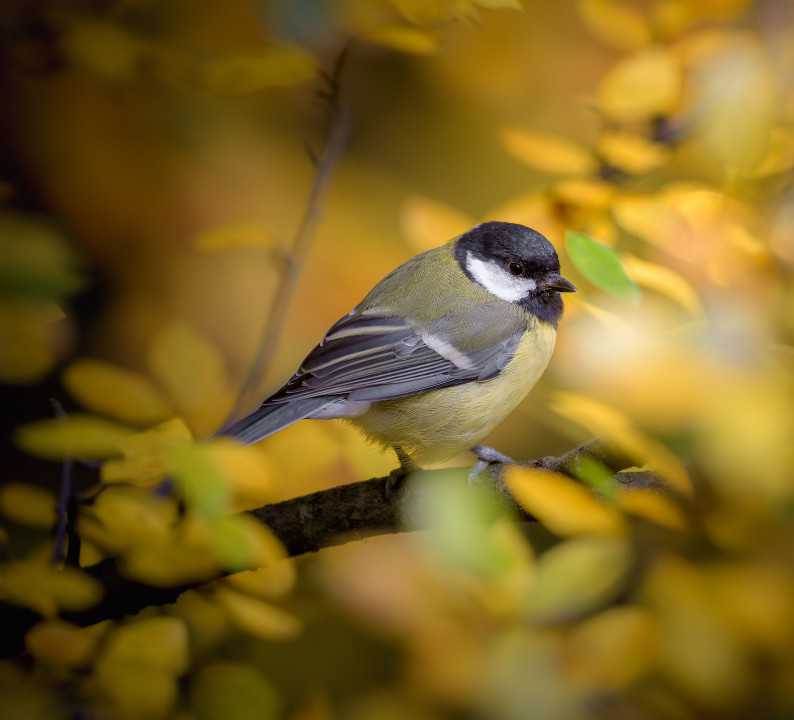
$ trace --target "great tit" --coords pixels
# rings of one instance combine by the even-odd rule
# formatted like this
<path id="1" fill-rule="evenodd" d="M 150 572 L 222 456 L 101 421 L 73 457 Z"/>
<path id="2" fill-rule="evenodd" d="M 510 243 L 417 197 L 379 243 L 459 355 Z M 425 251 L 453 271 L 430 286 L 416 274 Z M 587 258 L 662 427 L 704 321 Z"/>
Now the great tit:
<path id="1" fill-rule="evenodd" d="M 477 444 L 517 406 L 539 379 L 550 361 L 563 306 L 559 293 L 576 291 L 572 283 L 560 275 L 559 259 L 552 244 L 540 233 L 523 225 L 504 222 L 484 222 L 442 246 L 413 257 L 381 280 L 358 306 L 333 325 L 288 382 L 252 413 L 221 432 L 252 444 L 304 418 L 347 418 L 378 443 L 394 448 L 403 468 L 450 458 L 465 450 L 473 449 L 481 460 L 491 461 L 500 454 Z"/>

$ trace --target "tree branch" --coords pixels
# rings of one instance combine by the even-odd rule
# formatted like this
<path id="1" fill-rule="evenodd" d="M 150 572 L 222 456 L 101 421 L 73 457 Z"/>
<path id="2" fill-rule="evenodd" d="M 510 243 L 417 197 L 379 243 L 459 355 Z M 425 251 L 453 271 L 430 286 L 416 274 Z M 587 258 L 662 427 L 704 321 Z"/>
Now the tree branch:
<path id="1" fill-rule="evenodd" d="M 266 376 L 282 334 L 287 316 L 287 310 L 313 239 L 315 229 L 320 218 L 322 203 L 328 189 L 333 170 L 348 142 L 350 126 L 350 111 L 342 95 L 341 78 L 349 48 L 346 44 L 335 61 L 333 73 L 320 75 L 327 86 L 320 95 L 329 107 L 329 124 L 322 152 L 318 158 L 310 149 L 309 156 L 316 168 L 313 181 L 305 209 L 294 238 L 291 249 L 283 258 L 284 266 L 274 293 L 263 328 L 263 332 L 250 368 L 241 386 L 234 406 L 230 412 L 225 425 L 235 420 L 242 410 L 246 398 Z"/>
<path id="2" fill-rule="evenodd" d="M 281 540 L 290 556 L 298 556 L 337 544 L 361 539 L 365 537 L 407 531 L 401 521 L 401 509 L 412 493 L 421 492 L 422 483 L 401 483 L 396 486 L 392 477 L 387 476 L 335 487 L 259 508 L 246 513 L 266 526 Z M 134 614 L 148 607 L 171 604 L 185 591 L 206 584 L 207 580 L 189 583 L 174 587 L 154 587 L 125 577 L 115 559 L 110 558 L 83 570 L 100 582 L 104 589 L 104 596 L 98 604 L 86 610 L 62 613 L 63 619 L 82 626 Z M 13 629 L 0 637 L 0 656 L 16 655 L 23 648 L 25 634 L 40 618 L 34 611 L 0 602 L 0 620 L 5 628 Z M 612 468 L 626 467 L 628 463 L 611 455 L 595 441 L 576 448 L 558 457 L 544 457 L 523 464 L 571 475 L 577 460 L 585 455 L 597 458 Z M 477 482 L 491 485 L 510 503 L 525 521 L 534 521 L 514 502 L 503 479 L 502 466 L 492 466 L 491 471 L 482 474 Z M 659 487 L 659 480 L 650 472 L 635 471 L 620 474 L 621 485 L 634 487 Z"/>

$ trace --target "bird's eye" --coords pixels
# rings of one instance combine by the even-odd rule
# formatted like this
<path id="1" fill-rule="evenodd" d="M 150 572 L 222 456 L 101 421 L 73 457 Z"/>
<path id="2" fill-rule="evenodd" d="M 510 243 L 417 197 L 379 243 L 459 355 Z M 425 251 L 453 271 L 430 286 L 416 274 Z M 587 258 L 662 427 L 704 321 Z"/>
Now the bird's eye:
<path id="1" fill-rule="evenodd" d="M 523 275 L 524 271 L 524 267 L 522 263 L 515 261 L 509 263 L 508 268 L 509 271 L 512 275 L 517 276 Z"/>

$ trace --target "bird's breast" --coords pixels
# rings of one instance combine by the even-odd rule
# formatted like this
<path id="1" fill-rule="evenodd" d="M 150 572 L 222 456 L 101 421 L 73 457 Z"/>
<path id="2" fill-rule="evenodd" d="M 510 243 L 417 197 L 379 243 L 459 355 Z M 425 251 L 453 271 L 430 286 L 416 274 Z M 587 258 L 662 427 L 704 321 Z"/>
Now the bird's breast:
<path id="1" fill-rule="evenodd" d="M 364 414 L 354 420 L 368 435 L 383 444 L 402 447 L 420 462 L 434 462 L 449 458 L 477 444 L 497 426 L 518 405 L 537 382 L 545 370 L 552 356 L 557 332 L 549 323 L 537 322 L 520 341 L 511 360 L 495 378 L 481 382 L 471 382 L 400 399 L 376 403 Z"/>

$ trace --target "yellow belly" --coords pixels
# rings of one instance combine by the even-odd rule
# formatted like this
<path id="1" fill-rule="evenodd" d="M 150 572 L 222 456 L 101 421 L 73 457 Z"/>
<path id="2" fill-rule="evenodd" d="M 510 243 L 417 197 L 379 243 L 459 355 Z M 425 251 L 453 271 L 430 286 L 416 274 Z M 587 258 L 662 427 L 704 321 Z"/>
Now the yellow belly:
<path id="1" fill-rule="evenodd" d="M 376 403 L 364 414 L 353 420 L 368 436 L 385 445 L 400 447 L 419 463 L 436 462 L 449 458 L 477 444 L 487 435 L 519 404 L 540 378 L 549 363 L 554 348 L 556 333 L 552 325 L 538 322 L 533 331 L 526 334 L 511 361 L 497 377 L 484 382 L 473 382 L 429 392 L 401 399 Z"/>

